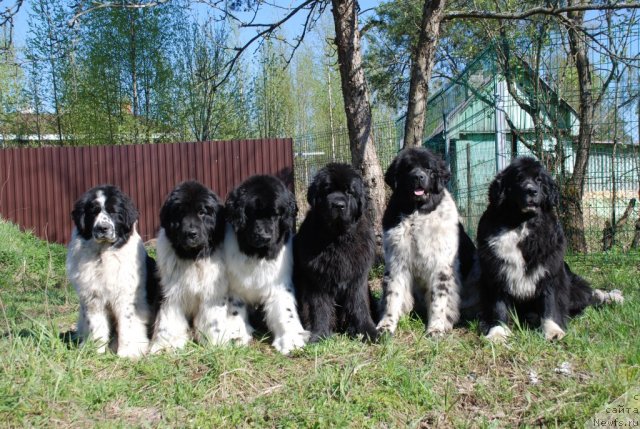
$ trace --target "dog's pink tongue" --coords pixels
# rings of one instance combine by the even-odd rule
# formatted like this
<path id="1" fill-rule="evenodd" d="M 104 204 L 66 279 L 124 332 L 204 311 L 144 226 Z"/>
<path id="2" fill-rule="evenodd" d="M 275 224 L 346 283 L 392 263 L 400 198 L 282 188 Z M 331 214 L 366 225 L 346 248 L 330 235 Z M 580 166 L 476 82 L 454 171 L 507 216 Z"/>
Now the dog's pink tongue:
<path id="1" fill-rule="evenodd" d="M 420 189 L 422 188 L 418 189 L 415 189 L 414 192 L 415 195 L 418 196 L 424 195 L 424 189 Z"/>

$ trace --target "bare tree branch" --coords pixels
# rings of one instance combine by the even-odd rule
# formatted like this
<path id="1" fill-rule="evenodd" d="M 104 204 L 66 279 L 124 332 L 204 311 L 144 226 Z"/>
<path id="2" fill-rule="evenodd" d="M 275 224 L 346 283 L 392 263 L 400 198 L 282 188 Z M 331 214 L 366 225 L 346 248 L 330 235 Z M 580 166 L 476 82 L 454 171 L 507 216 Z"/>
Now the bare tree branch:
<path id="1" fill-rule="evenodd" d="M 570 12 L 603 10 L 640 9 L 640 2 L 634 2 L 626 3 L 597 4 L 580 4 L 563 7 L 545 6 L 536 7 L 519 12 L 506 12 L 492 11 L 470 10 L 467 11 L 463 10 L 450 11 L 445 14 L 442 19 L 444 21 L 459 19 L 503 20 L 519 20 L 538 15 L 544 15 L 561 16 L 565 13 Z"/>
<path id="2" fill-rule="evenodd" d="M 0 49 L 8 49 L 12 46 L 13 26 L 13 19 L 19 11 L 23 4 L 24 0 L 15 0 L 15 2 L 10 6 L 4 8 L 4 10 L 0 11 L 0 27 L 4 28 L 8 27 L 8 31 L 5 32 L 5 39 L 3 42 L 4 46 L 1 46 Z"/>
<path id="3" fill-rule="evenodd" d="M 171 0 L 153 0 L 146 2 L 122 2 L 118 3 L 114 2 L 92 2 L 93 6 L 86 8 L 88 9 L 81 10 L 77 13 L 68 21 L 68 25 L 71 26 L 75 25 L 80 18 L 85 15 L 100 9 L 116 8 L 129 9 L 140 9 L 154 7 L 167 3 Z"/>

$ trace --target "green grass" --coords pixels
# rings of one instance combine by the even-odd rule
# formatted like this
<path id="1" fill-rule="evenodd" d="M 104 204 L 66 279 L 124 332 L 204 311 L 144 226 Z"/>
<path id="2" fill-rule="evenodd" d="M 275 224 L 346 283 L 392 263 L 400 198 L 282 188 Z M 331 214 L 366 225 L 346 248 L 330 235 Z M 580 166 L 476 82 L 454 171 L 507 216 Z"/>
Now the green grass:
<path id="1" fill-rule="evenodd" d="M 61 335 L 74 327 L 78 302 L 64 275 L 64 247 L 43 243 L 0 220 L 0 426 L 109 427 L 389 427 L 472 427 L 553 426 L 580 427 L 604 405 L 640 382 L 640 306 L 637 299 L 640 286 L 640 264 L 638 255 L 612 258 L 601 256 L 572 258 L 571 265 L 599 288 L 622 288 L 627 299 L 623 306 L 589 310 L 570 324 L 567 337 L 561 342 L 547 343 L 539 332 L 516 328 L 514 337 L 505 345 L 492 346 L 479 338 L 475 323 L 439 340 L 425 338 L 423 325 L 415 319 L 402 319 L 397 335 L 372 346 L 339 336 L 304 349 L 291 357 L 282 357 L 265 342 L 256 342 L 249 347 L 206 348 L 193 344 L 178 353 L 147 357 L 138 361 L 121 360 L 112 354 L 97 355 L 88 348 L 79 349 L 60 340 Z M 573 370 L 566 376 L 554 370 L 567 361 Z M 532 385 L 528 374 L 535 370 L 540 382 Z"/>

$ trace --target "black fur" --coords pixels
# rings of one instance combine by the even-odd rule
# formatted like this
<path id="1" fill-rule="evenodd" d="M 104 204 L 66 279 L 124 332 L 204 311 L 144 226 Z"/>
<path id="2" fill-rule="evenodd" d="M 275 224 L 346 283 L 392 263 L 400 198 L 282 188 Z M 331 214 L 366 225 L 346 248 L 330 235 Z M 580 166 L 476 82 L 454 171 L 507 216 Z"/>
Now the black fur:
<path id="1" fill-rule="evenodd" d="M 104 209 L 112 220 L 115 227 L 115 241 L 110 244 L 115 248 L 120 248 L 127 242 L 132 233 L 134 224 L 138 219 L 138 212 L 130 198 L 117 187 L 112 185 L 101 185 L 93 188 L 84 193 L 75 203 L 72 212 L 72 216 L 79 235 L 86 240 L 90 240 L 99 234 L 94 228 L 95 219 L 101 211 L 101 207 L 97 204 L 96 199 L 99 192 L 103 192 L 105 199 Z"/>
<path id="2" fill-rule="evenodd" d="M 352 336 L 359 334 L 374 341 L 378 335 L 371 314 L 371 297 L 368 285 L 368 274 L 374 261 L 375 237 L 371 223 L 365 213 L 366 208 L 365 189 L 361 176 L 350 165 L 332 163 L 320 170 L 309 187 L 307 197 L 310 208 L 294 240 L 294 280 L 300 314 L 304 328 L 311 331 L 311 342 L 330 336 L 334 332 L 345 332 Z"/>
<path id="3" fill-rule="evenodd" d="M 224 238 L 225 225 L 224 216 L 224 209 L 217 195 L 199 182 L 193 181 L 188 181 L 180 184 L 169 194 L 162 207 L 160 213 L 161 226 L 164 230 L 178 257 L 193 260 L 211 255 L 221 244 Z"/>
<path id="4" fill-rule="evenodd" d="M 444 161 L 426 148 L 408 148 L 401 151 L 392 162 L 385 173 L 385 181 L 393 191 L 383 218 L 383 230 L 388 230 L 399 223 L 402 215 L 406 215 L 418 211 L 426 214 L 434 210 L 443 198 L 443 192 L 450 178 L 450 173 Z M 416 191 L 422 191 L 423 195 L 416 195 Z"/>
<path id="5" fill-rule="evenodd" d="M 246 255 L 269 259 L 274 259 L 294 232 L 297 207 L 294 195 L 289 191 L 281 180 L 273 176 L 267 175 L 257 175 L 251 177 L 233 190 L 229 195 L 226 202 L 226 220 L 232 225 L 237 237 L 240 250 Z"/>
<path id="6" fill-rule="evenodd" d="M 482 293 L 485 318 L 489 328 L 508 321 L 510 312 L 514 310 L 524 319 L 534 314 L 534 320 L 553 319 L 564 331 L 569 316 L 580 312 L 591 303 L 592 290 L 586 281 L 573 273 L 564 262 L 565 248 L 565 236 L 554 209 L 558 205 L 559 189 L 554 181 L 537 160 L 526 156 L 515 160 L 494 179 L 489 188 L 489 206 L 480 219 L 478 230 L 478 248 L 482 272 Z M 547 273 L 537 282 L 534 296 L 530 299 L 519 299 L 511 295 L 508 291 L 505 277 L 501 273 L 503 261 L 489 244 L 490 240 L 503 232 L 524 226 L 530 233 L 517 245 L 526 265 L 527 274 L 543 265 Z"/>

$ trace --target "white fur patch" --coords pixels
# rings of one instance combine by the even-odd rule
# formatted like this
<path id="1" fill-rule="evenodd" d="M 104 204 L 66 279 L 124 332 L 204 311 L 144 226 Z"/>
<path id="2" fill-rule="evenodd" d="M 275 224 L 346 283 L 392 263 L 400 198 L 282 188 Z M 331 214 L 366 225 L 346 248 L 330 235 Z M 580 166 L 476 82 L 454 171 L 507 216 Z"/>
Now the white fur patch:
<path id="1" fill-rule="evenodd" d="M 377 327 L 379 331 L 393 333 L 401 316 L 409 312 L 414 307 L 414 298 L 419 299 L 428 312 L 427 333 L 432 334 L 440 334 L 450 331 L 459 317 L 459 296 L 461 288 L 461 275 L 457 256 L 459 240 L 458 213 L 455 203 L 449 192 L 445 190 L 443 199 L 433 212 L 424 214 L 417 211 L 403 218 L 398 225 L 384 232 L 383 242 L 385 257 L 385 264 L 388 275 L 384 285 L 384 306 L 382 318 Z"/>
<path id="2" fill-rule="evenodd" d="M 542 324 L 542 328 L 545 335 L 545 340 L 560 340 L 566 335 L 565 332 L 557 323 L 550 319 L 543 319 Z"/>
<path id="3" fill-rule="evenodd" d="M 505 326 L 498 325 L 491 328 L 485 338 L 490 341 L 496 343 L 505 342 L 507 338 L 511 335 L 511 331 Z"/>
<path id="4" fill-rule="evenodd" d="M 292 278 L 293 260 L 291 239 L 284 245 L 277 257 L 271 260 L 249 256 L 240 250 L 235 233 L 230 225 L 227 225 L 224 246 L 225 258 L 229 282 L 229 290 L 232 300 L 239 299 L 250 305 L 263 305 L 267 326 L 272 332 L 274 337 L 273 346 L 283 354 L 287 354 L 293 350 L 304 346 L 308 340 L 309 332 L 304 330 L 298 316 Z M 237 308 L 229 308 L 235 318 L 235 329 L 245 332 L 245 338 L 252 331 L 245 312 Z"/>
<path id="5" fill-rule="evenodd" d="M 109 244 L 99 243 L 92 239 L 85 240 L 74 230 L 68 248 L 66 263 L 67 274 L 78 295 L 80 303 L 80 311 L 78 323 L 78 334 L 81 341 L 93 340 L 98 344 L 98 352 L 105 352 L 111 331 L 109 320 L 111 315 L 117 324 L 117 355 L 125 357 L 138 357 L 145 353 L 148 347 L 147 326 L 150 322 L 151 312 L 148 306 L 146 296 L 146 253 L 143 243 L 134 226 L 132 235 L 122 247 L 115 249 Z"/>
<path id="6" fill-rule="evenodd" d="M 546 268 L 542 265 L 537 266 L 534 270 L 529 273 L 526 272 L 526 262 L 518 246 L 521 241 L 526 238 L 529 232 L 525 225 L 511 230 L 505 230 L 490 239 L 488 243 L 497 257 L 501 260 L 501 274 L 505 279 L 507 290 L 511 296 L 521 300 L 531 299 L 535 294 L 538 281 L 547 274 Z"/>
<path id="7" fill-rule="evenodd" d="M 182 348 L 190 338 L 190 320 L 192 323 L 196 339 L 202 343 L 223 344 L 235 339 L 234 334 L 227 319 L 227 306 L 228 283 L 221 249 L 216 250 L 211 256 L 194 260 L 178 258 L 164 230 L 160 229 L 157 241 L 157 260 L 160 273 L 163 301 L 157 319 L 151 349 L 152 354 L 170 348 Z"/>

